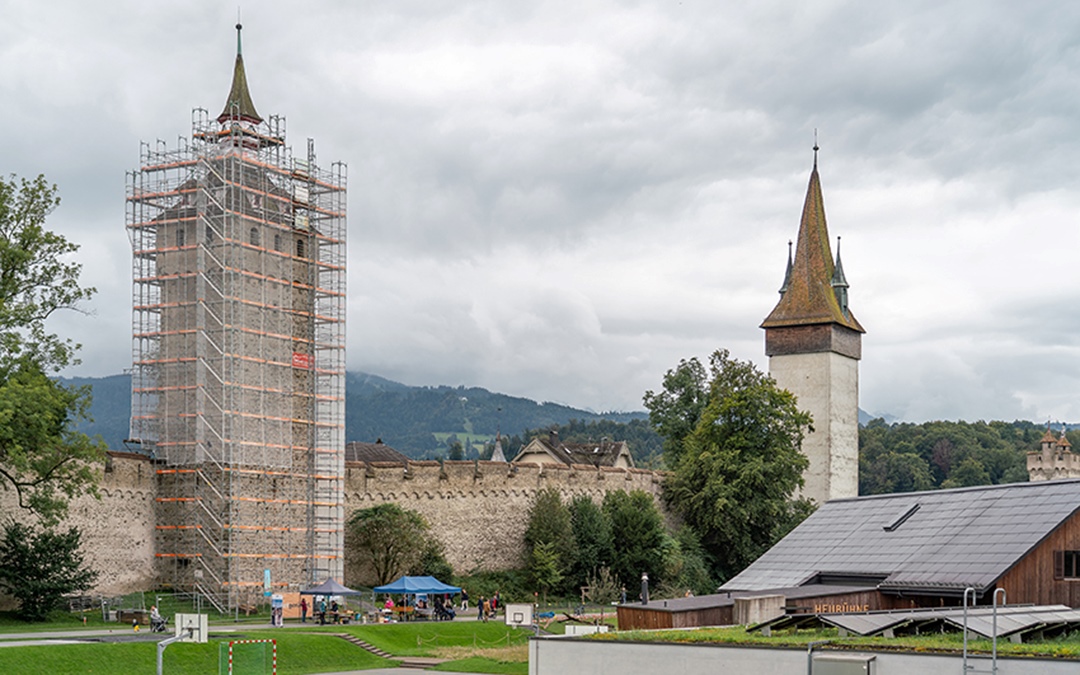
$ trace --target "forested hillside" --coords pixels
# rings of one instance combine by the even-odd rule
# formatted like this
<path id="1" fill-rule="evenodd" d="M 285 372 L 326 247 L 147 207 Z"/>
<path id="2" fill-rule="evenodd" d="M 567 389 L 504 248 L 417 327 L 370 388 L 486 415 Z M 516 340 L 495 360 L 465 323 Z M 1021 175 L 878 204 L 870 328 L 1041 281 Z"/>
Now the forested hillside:
<path id="1" fill-rule="evenodd" d="M 566 406 L 495 393 L 478 387 L 413 387 L 365 373 L 347 373 L 346 434 L 348 440 L 374 441 L 378 438 L 414 458 L 444 456 L 455 441 L 462 443 L 465 458 L 489 455 L 496 431 L 502 429 L 504 453 L 510 458 L 530 437 L 556 427 L 562 440 L 580 442 L 605 438 L 627 441 L 640 467 L 662 467 L 660 438 L 649 426 L 646 412 L 599 414 Z M 1029 422 L 965 422 L 889 423 L 875 418 L 860 430 L 860 494 L 870 494 L 1026 481 L 1025 452 L 1036 449 L 1046 426 Z M 64 378 L 65 384 L 93 387 L 92 423 L 82 424 L 80 431 L 101 435 L 111 449 L 124 449 L 130 414 L 130 376 L 116 375 L 102 378 Z M 1080 447 L 1080 431 L 1069 433 L 1073 447 Z"/>
<path id="2" fill-rule="evenodd" d="M 466 448 L 466 457 L 478 457 L 485 442 L 492 441 L 500 428 L 505 435 L 522 435 L 525 429 L 545 429 L 568 423 L 572 420 L 626 422 L 645 419 L 645 412 L 599 414 L 553 403 L 538 403 L 529 399 L 500 394 L 476 387 L 413 387 L 365 373 L 348 373 L 346 377 L 346 440 L 373 441 L 380 439 L 413 458 L 436 457 L 446 453 L 449 441 L 460 440 Z M 124 450 L 123 440 L 128 436 L 130 412 L 130 375 L 117 375 L 101 378 L 62 378 L 66 384 L 93 388 L 92 422 L 81 425 L 80 430 L 92 435 L 100 434 L 112 450 Z M 605 434 L 622 440 L 616 433 Z"/>
<path id="3" fill-rule="evenodd" d="M 955 422 L 937 421 L 920 424 L 898 423 L 890 425 L 879 419 L 872 421 L 860 430 L 860 495 L 877 494 L 1027 481 L 1026 452 L 1037 449 L 1046 427 L 1029 422 Z M 1070 443 L 1080 441 L 1080 433 L 1069 432 Z"/>

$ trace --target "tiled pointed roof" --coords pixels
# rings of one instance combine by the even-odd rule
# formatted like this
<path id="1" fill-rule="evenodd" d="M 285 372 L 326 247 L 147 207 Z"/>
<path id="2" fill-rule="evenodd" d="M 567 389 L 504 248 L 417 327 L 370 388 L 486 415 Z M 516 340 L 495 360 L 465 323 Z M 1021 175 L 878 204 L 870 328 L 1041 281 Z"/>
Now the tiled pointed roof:
<path id="1" fill-rule="evenodd" d="M 808 187 L 794 257 L 781 299 L 760 327 L 767 328 L 834 323 L 862 333 L 865 331 L 849 310 L 845 313 L 840 304 L 833 289 L 834 275 L 836 271 L 831 252 L 820 181 L 815 160 Z"/>
<path id="2" fill-rule="evenodd" d="M 222 113 L 217 119 L 220 124 L 228 120 L 234 119 L 255 124 L 262 122 L 262 118 L 258 114 L 251 98 L 248 88 L 242 55 L 241 40 L 241 32 L 242 26 L 238 22 L 236 26 L 237 34 L 237 52 L 231 89 Z"/>

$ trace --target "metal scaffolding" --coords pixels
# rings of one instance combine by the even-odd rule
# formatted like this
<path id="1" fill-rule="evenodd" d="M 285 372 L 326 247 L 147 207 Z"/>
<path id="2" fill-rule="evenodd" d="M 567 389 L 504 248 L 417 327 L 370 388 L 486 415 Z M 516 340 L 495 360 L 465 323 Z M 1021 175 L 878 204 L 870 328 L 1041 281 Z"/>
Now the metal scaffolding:
<path id="1" fill-rule="evenodd" d="M 131 439 L 158 459 L 157 554 L 160 582 L 203 593 L 223 610 L 254 602 L 268 582 L 275 590 L 296 588 L 343 574 L 346 168 L 341 162 L 321 170 L 310 138 L 305 157 L 295 157 L 285 141 L 285 118 L 254 121 L 239 110 L 212 120 L 204 109 L 196 109 L 191 141 L 181 138 L 176 146 L 142 144 L 140 169 L 128 174 L 127 226 L 133 249 L 133 358 Z"/>

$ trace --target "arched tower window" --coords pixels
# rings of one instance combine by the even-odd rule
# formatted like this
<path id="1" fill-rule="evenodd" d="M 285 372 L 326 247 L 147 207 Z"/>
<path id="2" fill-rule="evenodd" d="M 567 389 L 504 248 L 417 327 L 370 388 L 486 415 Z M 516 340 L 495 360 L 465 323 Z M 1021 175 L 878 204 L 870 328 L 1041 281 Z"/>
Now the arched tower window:
<path id="1" fill-rule="evenodd" d="M 306 249 L 305 242 L 303 238 L 296 238 L 296 256 L 302 258 L 306 257 Z"/>
<path id="2" fill-rule="evenodd" d="M 260 246 L 260 238 L 259 231 L 257 227 L 251 227 L 249 234 L 249 243 L 254 246 Z"/>
<path id="3" fill-rule="evenodd" d="M 186 242 L 186 232 L 185 228 L 181 227 L 177 229 L 176 237 L 176 241 L 177 247 L 184 247 Z"/>
<path id="4" fill-rule="evenodd" d="M 274 234 L 273 246 L 275 251 L 282 252 L 282 238 L 280 234 Z"/>

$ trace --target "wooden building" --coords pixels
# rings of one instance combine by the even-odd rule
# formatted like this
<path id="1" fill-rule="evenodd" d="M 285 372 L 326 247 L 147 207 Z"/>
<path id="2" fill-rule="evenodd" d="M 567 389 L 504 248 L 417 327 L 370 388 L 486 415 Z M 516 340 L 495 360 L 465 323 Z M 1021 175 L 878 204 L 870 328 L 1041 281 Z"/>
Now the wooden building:
<path id="1" fill-rule="evenodd" d="M 827 502 L 768 552 L 721 587 L 716 595 L 652 601 L 647 605 L 623 605 L 618 608 L 620 628 L 675 628 L 738 623 L 738 601 L 782 595 L 777 611 L 789 613 L 831 613 L 960 605 L 966 588 L 973 589 L 977 604 L 989 604 L 996 589 L 1005 589 L 1008 604 L 1061 604 L 1080 608 L 1080 479 L 1063 480 L 851 498 Z"/>

